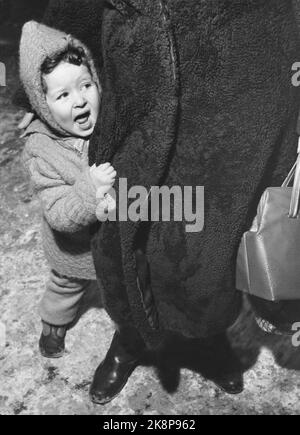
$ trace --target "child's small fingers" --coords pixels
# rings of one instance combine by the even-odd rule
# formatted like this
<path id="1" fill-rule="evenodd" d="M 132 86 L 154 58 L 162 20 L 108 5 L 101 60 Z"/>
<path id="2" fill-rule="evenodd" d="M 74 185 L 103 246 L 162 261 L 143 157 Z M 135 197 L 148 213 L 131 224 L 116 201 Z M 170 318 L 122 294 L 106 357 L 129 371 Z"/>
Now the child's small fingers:
<path id="1" fill-rule="evenodd" d="M 110 167 L 108 168 L 103 171 L 107 177 L 108 176 L 110 175 L 114 172 L 114 168 L 112 167 Z"/>
<path id="2" fill-rule="evenodd" d="M 105 163 L 100 165 L 99 164 L 98 168 L 104 170 L 108 169 L 111 165 L 110 163 Z"/>
<path id="3" fill-rule="evenodd" d="M 104 171 L 108 174 L 109 174 L 113 172 L 114 172 L 114 168 L 111 166 L 109 167 Z"/>
<path id="4" fill-rule="evenodd" d="M 116 178 L 117 174 L 117 172 L 113 170 L 114 171 L 106 171 L 104 175 L 105 177 L 112 178 Z"/>
<path id="5" fill-rule="evenodd" d="M 103 176 L 99 181 L 104 185 L 109 184 L 111 183 L 111 179 L 113 179 L 109 176 Z"/>
<path id="6" fill-rule="evenodd" d="M 110 174 L 107 178 L 107 180 L 109 180 L 110 184 L 111 182 L 116 180 L 116 176 L 115 176 L 112 174 Z"/>
<path id="7" fill-rule="evenodd" d="M 117 176 L 117 172 L 113 167 L 109 169 L 108 172 L 109 175 L 115 177 Z"/>

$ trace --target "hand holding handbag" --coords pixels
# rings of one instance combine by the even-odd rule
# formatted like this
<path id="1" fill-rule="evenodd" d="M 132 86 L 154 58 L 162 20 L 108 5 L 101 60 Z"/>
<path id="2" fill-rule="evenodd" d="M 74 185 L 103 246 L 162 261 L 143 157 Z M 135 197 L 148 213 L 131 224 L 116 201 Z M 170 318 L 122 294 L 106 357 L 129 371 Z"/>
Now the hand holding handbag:
<path id="1" fill-rule="evenodd" d="M 263 194 L 258 207 L 257 215 L 250 230 L 244 234 L 238 251 L 236 277 L 236 285 L 237 289 L 254 296 L 270 301 L 300 300 L 300 226 L 299 209 L 300 187 L 300 140 L 299 138 L 298 156 L 297 160 L 281 187 L 269 187 Z M 289 186 L 294 177 L 293 188 Z"/>

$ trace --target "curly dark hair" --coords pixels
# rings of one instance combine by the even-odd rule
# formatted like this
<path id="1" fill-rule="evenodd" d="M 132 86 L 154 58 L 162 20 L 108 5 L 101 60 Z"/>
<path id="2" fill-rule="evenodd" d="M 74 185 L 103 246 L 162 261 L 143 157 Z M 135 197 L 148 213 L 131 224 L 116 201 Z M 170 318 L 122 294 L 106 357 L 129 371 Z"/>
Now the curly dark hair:
<path id="1" fill-rule="evenodd" d="M 41 67 L 42 80 L 42 84 L 44 93 L 47 93 L 47 87 L 44 79 L 43 81 L 43 76 L 49 74 L 62 62 L 70 63 L 70 64 L 79 66 L 84 64 L 91 73 L 90 66 L 85 52 L 83 48 L 78 46 L 79 47 L 69 44 L 69 46 L 62 52 L 56 54 L 55 56 L 46 58 Z"/>

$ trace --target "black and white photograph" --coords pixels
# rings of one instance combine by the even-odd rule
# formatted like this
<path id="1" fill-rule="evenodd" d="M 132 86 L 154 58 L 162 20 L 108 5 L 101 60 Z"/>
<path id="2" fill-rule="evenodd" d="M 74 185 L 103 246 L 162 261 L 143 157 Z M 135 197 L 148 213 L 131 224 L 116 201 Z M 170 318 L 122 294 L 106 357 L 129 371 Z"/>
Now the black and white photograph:
<path id="1" fill-rule="evenodd" d="M 98 416 L 98 430 L 118 430 L 136 432 L 142 429 L 199 431 L 198 415 L 300 415 L 300 0 L 0 0 L 0 415 Z"/>

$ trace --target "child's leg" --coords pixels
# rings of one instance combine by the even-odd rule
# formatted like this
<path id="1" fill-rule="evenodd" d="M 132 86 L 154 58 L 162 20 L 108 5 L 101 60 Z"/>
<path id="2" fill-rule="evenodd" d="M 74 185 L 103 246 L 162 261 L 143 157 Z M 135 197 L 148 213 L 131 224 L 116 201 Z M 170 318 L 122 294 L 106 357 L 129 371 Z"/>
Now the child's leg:
<path id="1" fill-rule="evenodd" d="M 51 325 L 59 326 L 71 324 L 76 317 L 81 299 L 90 283 L 88 280 L 67 277 L 59 274 L 52 270 L 49 279 L 46 284 L 46 291 L 42 299 L 40 306 L 40 314 L 43 321 Z"/>

